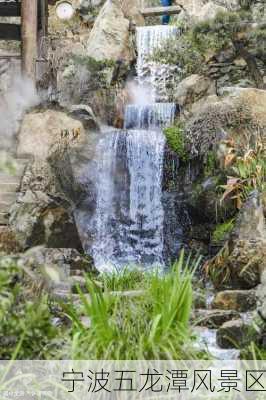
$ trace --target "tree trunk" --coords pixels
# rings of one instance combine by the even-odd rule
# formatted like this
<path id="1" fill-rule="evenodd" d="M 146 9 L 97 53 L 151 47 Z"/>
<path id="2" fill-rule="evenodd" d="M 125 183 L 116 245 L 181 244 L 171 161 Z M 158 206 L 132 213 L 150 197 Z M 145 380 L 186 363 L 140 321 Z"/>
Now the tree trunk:
<path id="1" fill-rule="evenodd" d="M 237 55 L 243 58 L 245 61 L 247 65 L 250 75 L 254 81 L 256 85 L 257 88 L 261 89 L 265 89 L 265 85 L 264 83 L 262 74 L 261 74 L 256 62 L 255 58 L 246 50 L 244 43 L 240 40 L 233 40 L 233 44 L 235 48 Z"/>

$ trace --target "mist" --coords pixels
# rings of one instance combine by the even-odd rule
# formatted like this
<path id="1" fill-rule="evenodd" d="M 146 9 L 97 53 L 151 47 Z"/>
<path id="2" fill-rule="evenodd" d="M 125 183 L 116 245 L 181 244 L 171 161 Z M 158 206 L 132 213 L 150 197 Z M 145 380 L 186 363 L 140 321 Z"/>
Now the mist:
<path id="1" fill-rule="evenodd" d="M 152 88 L 148 85 L 139 85 L 137 81 L 132 80 L 127 82 L 126 89 L 128 97 L 128 104 L 146 105 L 151 104 L 153 101 Z"/>
<path id="2" fill-rule="evenodd" d="M 32 82 L 28 79 L 24 77 L 19 76 L 14 78 L 9 88 L 5 91 L 0 99 L 0 108 L 1 122 L 0 126 L 1 148 L 9 147 L 13 142 L 15 136 L 19 129 L 21 121 L 26 110 L 40 103 L 40 99 Z"/>

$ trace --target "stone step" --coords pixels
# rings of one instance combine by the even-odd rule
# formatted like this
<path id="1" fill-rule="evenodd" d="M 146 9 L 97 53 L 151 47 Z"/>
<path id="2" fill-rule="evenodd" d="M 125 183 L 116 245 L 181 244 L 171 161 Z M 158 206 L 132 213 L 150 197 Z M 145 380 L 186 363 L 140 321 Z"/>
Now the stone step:
<path id="1" fill-rule="evenodd" d="M 15 201 L 17 197 L 17 193 L 15 192 L 0 192 L 0 204 L 13 204 Z"/>
<path id="2" fill-rule="evenodd" d="M 0 210 L 0 225 L 7 225 L 8 223 L 9 218 L 9 214 L 6 212 L 1 212 Z"/>
<path id="3" fill-rule="evenodd" d="M 8 203 L 0 202 L 0 213 L 4 213 L 8 214 L 12 205 L 11 201 L 10 203 Z"/>
<path id="4" fill-rule="evenodd" d="M 15 193 L 19 191 L 20 182 L 18 182 L 2 183 L 0 178 L 0 196 L 1 194 L 2 193 L 11 192 Z"/>
<path id="5" fill-rule="evenodd" d="M 13 175 L 5 173 L 0 173 L 0 184 L 19 184 L 21 179 L 21 176 L 19 175 Z"/>
<path id="6" fill-rule="evenodd" d="M 254 331 L 250 325 L 246 323 L 241 319 L 237 319 L 230 321 L 226 322 L 218 329 L 216 338 L 217 340 L 217 344 L 223 349 L 227 349 L 234 348 L 239 349 L 244 347 L 250 344 L 250 342 L 257 339 L 254 335 Z"/>

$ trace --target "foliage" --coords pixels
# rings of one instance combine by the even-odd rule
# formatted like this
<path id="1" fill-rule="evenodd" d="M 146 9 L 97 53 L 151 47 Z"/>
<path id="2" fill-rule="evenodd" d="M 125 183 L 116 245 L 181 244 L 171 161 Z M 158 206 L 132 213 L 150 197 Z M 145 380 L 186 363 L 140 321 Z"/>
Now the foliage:
<path id="1" fill-rule="evenodd" d="M 257 147 L 255 150 L 251 149 L 247 150 L 243 156 L 237 157 L 235 163 L 231 168 L 231 174 L 227 178 L 227 184 L 221 186 L 224 191 L 221 201 L 230 198 L 234 200 L 237 209 L 240 209 L 243 203 L 246 199 L 248 195 L 252 190 L 256 189 L 262 192 L 266 190 L 266 159 L 263 148 Z"/>
<path id="2" fill-rule="evenodd" d="M 181 123 L 179 122 L 174 125 L 170 127 L 164 129 L 164 133 L 168 144 L 171 149 L 178 154 L 179 158 L 183 161 L 187 161 L 188 155 L 186 149 L 186 145 L 184 135 L 184 129 Z"/>
<path id="3" fill-rule="evenodd" d="M 52 317 L 49 308 L 46 295 L 34 301 L 29 301 L 24 298 L 24 290 L 21 284 L 22 278 L 22 273 L 12 259 L 5 258 L 3 257 L 0 262 L 0 359 L 11 359 L 20 340 L 21 341 L 17 356 L 18 359 L 40 359 L 50 357 L 46 351 L 45 346 L 51 346 L 51 342 L 59 333 L 52 323 Z"/>
<path id="4" fill-rule="evenodd" d="M 131 290 L 138 289 L 144 287 L 147 280 L 147 275 L 141 269 L 124 268 L 122 272 L 116 273 L 105 273 L 99 276 L 99 281 L 103 283 L 104 289 L 114 291 Z"/>
<path id="5" fill-rule="evenodd" d="M 224 241 L 227 236 L 232 230 L 234 226 L 234 219 L 230 219 L 230 220 L 217 225 L 216 225 L 215 229 L 212 234 L 212 242 L 214 242 L 218 243 Z"/>
<path id="6" fill-rule="evenodd" d="M 202 55 L 193 43 L 193 39 L 191 29 L 189 31 L 183 34 L 178 40 L 170 38 L 171 39 L 166 40 L 164 46 L 161 47 L 155 50 L 151 56 L 151 60 L 157 62 L 170 65 L 178 65 L 180 68 L 180 73 L 183 78 L 191 74 L 203 72 L 201 68 L 204 68 L 204 59 Z"/>
<path id="7" fill-rule="evenodd" d="M 205 74 L 207 70 L 206 61 L 214 54 L 230 48 L 234 48 L 235 57 L 243 57 L 247 64 L 250 76 L 255 82 L 258 87 L 263 88 L 263 81 L 262 76 L 257 66 L 256 56 L 263 62 L 265 58 L 266 24 L 254 24 L 255 20 L 249 3 L 244 2 L 240 11 L 226 11 L 218 13 L 216 17 L 199 23 L 191 27 L 178 39 L 170 39 L 166 41 L 165 45 L 155 51 L 151 58 L 154 61 L 179 66 L 182 78 L 194 73 Z"/>
<path id="8" fill-rule="evenodd" d="M 148 275 L 146 291 L 138 296 L 132 297 L 113 296 L 107 289 L 103 294 L 91 281 L 87 281 L 87 288 L 90 294 L 90 299 L 80 291 L 82 306 L 78 313 L 73 307 L 68 309 L 69 316 L 73 320 L 72 359 L 127 359 L 131 360 L 140 359 L 178 359 L 186 357 L 196 357 L 184 349 L 184 343 L 189 341 L 189 332 L 188 325 L 192 302 L 192 291 L 191 280 L 194 268 L 198 266 L 198 261 L 192 263 L 190 259 L 185 260 L 183 251 L 178 261 L 173 266 L 169 272 L 164 275 L 155 272 Z M 79 313 L 87 316 L 91 322 L 90 328 L 86 328 L 80 320 Z M 111 287 L 118 287 L 113 283 Z"/>
<path id="9" fill-rule="evenodd" d="M 98 72 L 99 72 L 105 69 L 106 68 L 113 67 L 115 64 L 115 62 L 111 60 L 109 60 L 99 61 L 91 57 L 87 56 L 73 55 L 72 57 L 74 61 L 75 62 L 80 65 L 85 66 L 89 71 Z"/>

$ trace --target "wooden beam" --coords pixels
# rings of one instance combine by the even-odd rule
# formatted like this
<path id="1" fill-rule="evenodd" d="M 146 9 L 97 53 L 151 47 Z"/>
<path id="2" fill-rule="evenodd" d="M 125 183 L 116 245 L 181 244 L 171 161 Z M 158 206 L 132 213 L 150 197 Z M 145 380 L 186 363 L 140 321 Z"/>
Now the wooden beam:
<path id="1" fill-rule="evenodd" d="M 36 82 L 36 65 L 38 46 L 37 34 L 38 20 L 38 9 L 37 0 L 22 0 L 21 17 L 21 25 L 22 47 L 22 73 L 29 78 L 34 82 Z"/>
<path id="2" fill-rule="evenodd" d="M 48 6 L 48 0 L 38 0 L 38 30 L 41 31 L 41 35 L 43 36 L 47 36 L 48 32 L 48 13 L 49 15 Z"/>
<path id="3" fill-rule="evenodd" d="M 181 12 L 181 8 L 178 6 L 171 6 L 167 7 L 156 7 L 146 8 L 141 10 L 141 14 L 145 17 L 155 16 L 170 15 L 178 14 Z"/>
<path id="4" fill-rule="evenodd" d="M 1 23 L 0 24 L 0 40 L 9 40 L 14 41 L 12 40 L 19 41 L 21 40 L 21 29 L 20 25 L 15 24 Z"/>
<path id="5" fill-rule="evenodd" d="M 5 2 L 0 2 L 0 17 L 19 17 L 21 14 L 21 4 L 17 2 L 9 2 L 3 1 Z"/>

